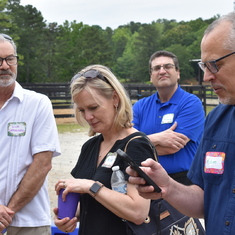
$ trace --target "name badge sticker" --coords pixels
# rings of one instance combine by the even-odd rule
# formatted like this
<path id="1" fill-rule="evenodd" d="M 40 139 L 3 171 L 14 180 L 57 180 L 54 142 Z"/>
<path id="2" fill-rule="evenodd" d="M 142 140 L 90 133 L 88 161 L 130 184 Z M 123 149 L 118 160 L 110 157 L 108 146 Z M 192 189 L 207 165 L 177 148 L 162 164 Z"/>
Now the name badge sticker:
<path id="1" fill-rule="evenodd" d="M 224 170 L 224 162 L 226 154 L 223 152 L 207 152 L 205 157 L 205 161 L 204 172 L 206 173 L 219 174 L 223 174 Z"/>
<path id="2" fill-rule="evenodd" d="M 117 157 L 117 153 L 116 152 L 114 153 L 110 153 L 112 152 L 108 153 L 108 155 L 107 155 L 105 160 L 103 164 L 102 163 L 102 167 L 111 168 L 113 165 Z"/>
<path id="3" fill-rule="evenodd" d="M 171 114 L 165 114 L 162 119 L 161 124 L 173 123 L 174 115 L 174 113 L 169 113 Z"/>
<path id="4" fill-rule="evenodd" d="M 25 136 L 26 132 L 26 123 L 24 122 L 10 122 L 12 123 L 8 123 L 8 136 Z"/>

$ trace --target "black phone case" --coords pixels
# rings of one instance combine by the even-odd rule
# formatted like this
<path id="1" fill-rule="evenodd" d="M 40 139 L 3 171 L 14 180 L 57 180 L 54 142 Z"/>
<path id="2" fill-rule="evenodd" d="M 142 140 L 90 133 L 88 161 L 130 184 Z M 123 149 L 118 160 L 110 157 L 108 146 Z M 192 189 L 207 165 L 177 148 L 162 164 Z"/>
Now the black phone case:
<path id="1" fill-rule="evenodd" d="M 123 151 L 120 149 L 119 149 L 116 151 L 119 156 L 125 161 L 137 172 L 139 176 L 143 178 L 146 182 L 146 185 L 151 185 L 153 186 L 155 191 L 159 193 L 161 192 L 161 190 L 151 178 L 149 178 L 149 176 L 143 171 L 142 171 L 138 165 Z"/>

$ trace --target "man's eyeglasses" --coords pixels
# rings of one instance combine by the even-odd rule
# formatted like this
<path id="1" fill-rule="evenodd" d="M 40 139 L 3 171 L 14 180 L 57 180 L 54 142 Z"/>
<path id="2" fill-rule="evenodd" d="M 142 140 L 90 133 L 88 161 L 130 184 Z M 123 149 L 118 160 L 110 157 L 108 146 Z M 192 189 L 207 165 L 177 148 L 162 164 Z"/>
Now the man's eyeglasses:
<path id="1" fill-rule="evenodd" d="M 9 66 L 14 65 L 16 65 L 18 62 L 19 57 L 17 56 L 9 56 L 5 58 L 1 58 L 0 56 L 0 66 L 2 66 L 4 59 L 6 62 Z"/>
<path id="2" fill-rule="evenodd" d="M 161 69 L 162 68 L 166 71 L 168 71 L 172 69 L 174 66 L 175 68 L 175 65 L 170 63 L 166 64 L 160 65 L 157 65 L 151 68 L 151 72 L 159 72 Z"/>
<path id="3" fill-rule="evenodd" d="M 0 33 L 0 35 L 1 35 L 6 39 L 10 41 L 12 41 L 12 39 L 9 35 L 2 33 Z"/>
<path id="4" fill-rule="evenodd" d="M 216 64 L 216 62 L 220 61 L 221 60 L 234 54 L 235 54 L 235 52 L 231 52 L 233 53 L 230 53 L 226 55 L 215 60 L 208 61 L 204 63 L 205 62 L 198 62 L 199 67 L 203 70 L 204 73 L 205 71 L 206 67 L 211 73 L 216 73 L 220 70 L 219 69 Z"/>
<path id="5" fill-rule="evenodd" d="M 77 79 L 81 77 L 84 77 L 88 79 L 90 78 L 91 79 L 98 78 L 107 83 L 110 85 L 110 84 L 107 78 L 102 75 L 99 71 L 94 69 L 91 69 L 83 73 L 79 73 L 74 76 L 71 80 L 71 83 L 75 81 Z"/>

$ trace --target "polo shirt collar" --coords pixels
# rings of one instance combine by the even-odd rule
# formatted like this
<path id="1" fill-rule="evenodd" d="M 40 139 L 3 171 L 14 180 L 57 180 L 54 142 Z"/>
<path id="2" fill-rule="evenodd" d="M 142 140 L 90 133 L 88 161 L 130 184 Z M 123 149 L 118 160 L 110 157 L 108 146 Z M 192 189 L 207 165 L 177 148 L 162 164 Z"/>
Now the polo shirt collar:
<path id="1" fill-rule="evenodd" d="M 170 100 L 164 103 L 165 105 L 170 104 L 177 104 L 181 98 L 182 97 L 182 93 L 184 92 L 181 88 L 179 84 L 178 87 L 174 94 L 173 95 Z M 158 91 L 156 94 L 156 101 L 157 103 L 161 103 L 160 99 L 159 98 Z"/>

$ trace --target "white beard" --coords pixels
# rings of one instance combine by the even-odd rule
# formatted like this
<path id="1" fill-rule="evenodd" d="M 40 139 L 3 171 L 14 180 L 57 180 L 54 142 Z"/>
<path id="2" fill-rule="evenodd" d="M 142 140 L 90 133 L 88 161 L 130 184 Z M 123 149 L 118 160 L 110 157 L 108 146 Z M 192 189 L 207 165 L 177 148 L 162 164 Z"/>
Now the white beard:
<path id="1" fill-rule="evenodd" d="M 16 80 L 16 75 L 15 74 L 13 75 L 9 75 L 3 76 L 1 77 L 0 75 L 0 87 L 7 87 L 14 83 Z"/>

